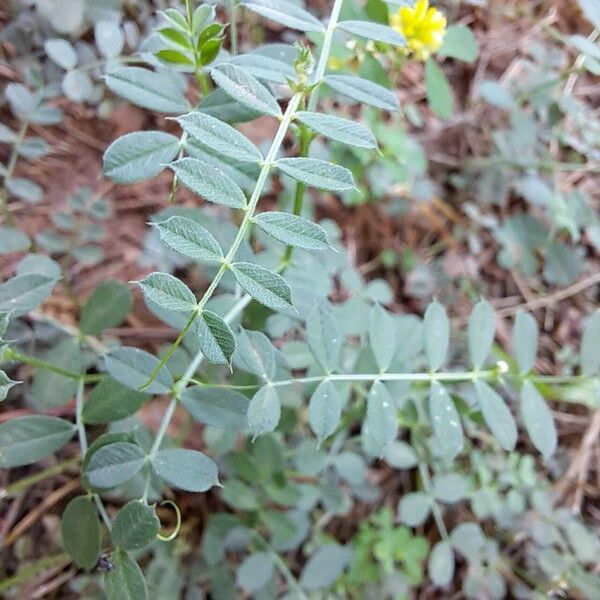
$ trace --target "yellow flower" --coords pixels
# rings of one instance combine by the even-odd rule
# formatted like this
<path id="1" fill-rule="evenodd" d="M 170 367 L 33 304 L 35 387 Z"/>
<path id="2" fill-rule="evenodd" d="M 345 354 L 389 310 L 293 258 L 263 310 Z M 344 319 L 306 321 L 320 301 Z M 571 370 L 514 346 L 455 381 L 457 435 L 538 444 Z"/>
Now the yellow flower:
<path id="1" fill-rule="evenodd" d="M 402 7 L 389 17 L 390 26 L 406 37 L 408 51 L 410 51 L 417 60 L 425 61 L 434 52 L 441 47 L 445 33 L 447 21 L 443 14 L 435 8 L 429 6 L 428 0 L 417 0 L 414 7 Z"/>

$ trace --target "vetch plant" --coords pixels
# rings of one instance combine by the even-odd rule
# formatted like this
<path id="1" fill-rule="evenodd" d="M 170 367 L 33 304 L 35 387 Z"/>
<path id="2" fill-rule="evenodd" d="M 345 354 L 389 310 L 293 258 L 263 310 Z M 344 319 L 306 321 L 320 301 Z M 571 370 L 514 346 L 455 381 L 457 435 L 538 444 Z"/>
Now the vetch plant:
<path id="1" fill-rule="evenodd" d="M 454 332 L 444 305 L 434 300 L 422 316 L 395 314 L 383 307 L 393 302 L 389 288 L 381 279 L 366 283 L 349 262 L 334 225 L 315 221 L 305 200 L 314 192 L 336 195 L 356 189 L 353 174 L 346 167 L 311 153 L 311 142 L 317 137 L 376 152 L 377 139 L 366 125 L 322 110 L 325 92 L 340 102 L 394 112 L 399 104 L 392 90 L 352 74 L 327 71 L 337 32 L 360 36 L 424 60 L 439 47 L 446 20 L 425 2 L 400 10 L 402 31 L 377 22 L 344 18 L 343 0 L 335 0 L 325 22 L 292 2 L 255 0 L 233 5 L 229 28 L 215 21 L 215 8 L 186 2 L 184 12 L 168 9 L 157 31 L 159 46 L 142 56 L 148 66 L 124 66 L 107 74 L 107 87 L 130 102 L 165 115 L 181 130 L 179 136 L 159 130 L 128 133 L 111 143 L 104 156 L 105 176 L 122 185 L 149 179 L 168 169 L 174 174 L 170 206 L 154 217 L 150 225 L 165 247 L 207 275 L 208 285 L 200 294 L 172 273 L 155 271 L 136 282 L 149 309 L 178 333 L 157 357 L 141 348 L 118 345 L 106 332 L 122 322 L 132 307 L 129 287 L 110 280 L 99 285 L 80 311 L 78 327 L 61 331 L 60 348 L 43 357 L 31 353 L 16 334 L 19 319 L 38 309 L 61 277 L 51 263 L 26 262 L 0 289 L 0 358 L 9 373 L 16 363 L 29 364 L 52 379 L 36 386 L 63 392 L 37 398 L 40 410 L 62 405 L 75 395 L 75 421 L 44 414 L 17 417 L 0 425 L 0 467 L 11 468 L 33 464 L 78 439 L 83 492 L 68 502 L 60 523 L 65 550 L 80 570 L 105 573 L 96 582 L 109 598 L 153 598 L 152 561 L 170 551 L 164 548 L 186 525 L 179 522 L 171 535 L 162 534 L 158 503 L 175 490 L 216 493 L 235 513 L 214 513 L 205 525 L 200 549 L 193 555 L 202 572 L 182 574 L 177 592 L 200 584 L 218 598 L 236 586 L 249 595 L 305 598 L 332 589 L 351 597 L 378 583 L 380 569 L 390 581 L 381 594 L 404 594 L 427 574 L 435 586 L 446 587 L 454 577 L 456 556 L 466 556 L 470 571 L 464 587 L 468 598 L 505 595 L 496 549 L 471 522 L 449 529 L 447 507 L 469 497 L 475 513 L 483 503 L 459 468 L 476 454 L 477 443 L 501 457 L 516 451 L 523 428 L 541 461 L 551 461 L 557 447 L 557 431 L 546 399 L 565 389 L 562 397 L 598 408 L 600 312 L 593 313 L 584 325 L 577 373 L 555 376 L 535 374 L 539 327 L 530 313 L 518 313 L 512 328 L 512 353 L 506 356 L 494 343 L 498 318 L 486 300 L 475 302 L 465 331 Z M 419 486 L 401 497 L 393 518 L 389 507 L 374 514 L 351 544 L 340 544 L 323 531 L 326 519 L 346 513 L 358 499 L 373 503 L 381 494 L 367 475 L 368 462 L 383 460 L 391 469 L 414 470 Z M 242 9 L 321 39 L 317 58 L 304 42 L 292 46 L 268 45 L 238 56 L 235 20 Z M 259 148 L 234 125 L 260 116 L 275 119 L 278 127 L 267 148 Z M 577 561 L 561 563 L 567 589 L 592 588 L 598 576 L 580 577 L 589 557 L 581 547 Z M 168 399 L 156 433 L 149 432 L 134 416 L 155 395 Z M 203 426 L 201 439 L 168 435 L 177 409 Z M 275 210 L 264 210 L 264 198 L 275 174 L 291 192 Z M 292 572 L 280 554 L 301 548 L 307 559 L 299 575 Z M 431 518 L 439 533 L 433 544 L 409 531 Z M 177 205 L 179 184 L 206 202 L 200 208 Z M 234 575 L 222 559 L 231 551 L 242 554 Z M 1 371 L 2 400 L 17 383 Z M 106 506 L 107 498 L 127 500 L 115 515 Z M 185 73 L 191 73 L 198 88 L 191 103 Z M 337 287 L 348 297 L 332 303 Z M 522 585 L 537 589 L 525 576 Z"/>

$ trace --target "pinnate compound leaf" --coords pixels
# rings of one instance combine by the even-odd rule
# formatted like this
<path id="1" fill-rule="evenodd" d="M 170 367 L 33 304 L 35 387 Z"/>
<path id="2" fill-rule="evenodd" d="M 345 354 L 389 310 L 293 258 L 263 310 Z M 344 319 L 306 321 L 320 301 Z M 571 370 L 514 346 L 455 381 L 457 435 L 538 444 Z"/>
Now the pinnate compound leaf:
<path id="1" fill-rule="evenodd" d="M 385 445 L 395 440 L 398 429 L 397 417 L 395 404 L 387 388 L 383 382 L 379 381 L 375 381 L 372 386 L 367 399 L 367 410 L 365 420 L 369 433 L 373 440 L 379 445 L 381 453 Z"/>
<path id="2" fill-rule="evenodd" d="M 147 547 L 156 537 L 160 530 L 160 522 L 156 514 L 155 508 L 137 500 L 133 500 L 128 503 L 118 512 L 113 524 L 111 532 L 113 543 L 119 548 L 125 550 L 141 550 Z"/>
<path id="3" fill-rule="evenodd" d="M 299 157 L 285 158 L 277 160 L 275 164 L 280 171 L 286 174 L 294 179 L 312 187 L 329 191 L 338 192 L 348 191 L 355 188 L 355 183 L 351 172 L 344 167 L 319 159 Z"/>
<path id="4" fill-rule="evenodd" d="M 117 549 L 111 556 L 113 567 L 106 575 L 106 589 L 107 597 L 113 600 L 148 600 L 148 594 L 147 585 L 143 573 L 135 560 L 123 550 Z"/>
<path id="5" fill-rule="evenodd" d="M 535 447 L 542 455 L 546 460 L 553 455 L 557 446 L 557 432 L 553 416 L 546 402 L 538 390 L 531 382 L 526 380 L 523 384 L 521 392 L 521 400 L 520 409 L 523 422 L 530 438 Z"/>
<path id="6" fill-rule="evenodd" d="M 149 179 L 157 175 L 175 158 L 180 147 L 179 139 L 171 134 L 159 131 L 142 131 L 127 134 L 114 141 L 106 150 L 103 159 L 104 174 L 111 180 L 121 184 L 128 184 Z"/>
<path id="7" fill-rule="evenodd" d="M 581 343 L 580 360 L 582 373 L 587 376 L 592 376 L 600 371 L 600 310 L 596 310 L 590 318 L 586 320 L 583 331 L 583 335 Z"/>
<path id="8" fill-rule="evenodd" d="M 85 423 L 92 424 L 103 424 L 123 419 L 135 413 L 147 399 L 147 395 L 124 386 L 110 377 L 106 376 L 92 389 L 84 405 L 82 416 Z"/>
<path id="9" fill-rule="evenodd" d="M 213 165 L 195 158 L 185 157 L 174 162 L 169 165 L 181 182 L 193 192 L 210 202 L 234 208 L 243 209 L 246 205 L 246 198 L 240 187 L 221 169 Z"/>
<path id="10" fill-rule="evenodd" d="M 367 104 L 379 108 L 391 111 L 396 111 L 399 107 L 399 103 L 394 93 L 383 87 L 368 80 L 353 76 L 345 75 L 326 75 L 323 81 L 333 90 L 358 102 Z"/>
<path id="11" fill-rule="evenodd" d="M 305 32 L 319 32 L 324 31 L 324 27 L 322 23 L 310 13 L 300 7 L 296 4 L 285 0 L 243 0 L 242 5 L 246 8 L 261 15 L 262 16 L 290 28 Z"/>
<path id="12" fill-rule="evenodd" d="M 438 302 L 434 300 L 428 307 L 425 313 L 423 321 L 423 334 L 425 353 L 429 367 L 433 371 L 438 370 L 445 362 L 449 346 L 450 332 L 450 327 L 449 322 L 445 308 Z"/>
<path id="13" fill-rule="evenodd" d="M 236 431 L 240 431 L 246 428 L 247 423 L 246 416 L 249 402 L 247 397 L 235 390 L 223 388 L 224 389 L 205 388 L 201 386 L 193 386 L 185 389 L 181 395 L 180 402 L 195 420 L 217 428 Z"/>
<path id="14" fill-rule="evenodd" d="M 95 504 L 90 496 L 79 496 L 74 498 L 67 504 L 61 519 L 61 530 L 65 549 L 78 567 L 90 571 L 96 564 L 100 554 L 101 546 L 101 533 L 99 520 Z"/>
<path id="15" fill-rule="evenodd" d="M 79 327 L 81 332 L 88 335 L 97 335 L 106 329 L 120 325 L 131 310 L 133 305 L 133 296 L 127 285 L 115 280 L 106 280 L 98 285 L 82 309 Z"/>
<path id="16" fill-rule="evenodd" d="M 491 306 L 486 301 L 482 300 L 475 305 L 469 318 L 467 335 L 469 355 L 474 368 L 477 370 L 482 367 L 489 353 L 493 343 L 495 332 L 495 314 Z"/>
<path id="17" fill-rule="evenodd" d="M 310 349 L 318 363 L 328 372 L 333 371 L 338 365 L 338 361 L 342 340 L 337 323 L 329 305 L 323 302 L 316 304 L 306 320 L 306 331 L 307 339 Z"/>
<path id="18" fill-rule="evenodd" d="M 464 443 L 464 437 L 460 417 L 452 399 L 445 388 L 439 382 L 433 381 L 431 385 L 429 397 L 429 411 L 435 438 L 444 455 L 451 460 L 453 459 L 462 451 Z"/>
<path id="19" fill-rule="evenodd" d="M 106 77 L 106 85 L 113 92 L 140 107 L 159 112 L 180 114 L 188 111 L 190 107 L 185 97 L 183 88 L 174 84 L 174 80 L 163 72 L 156 72 L 140 67 L 124 67 L 109 73 Z"/>
<path id="20" fill-rule="evenodd" d="M 373 149 L 377 148 L 377 142 L 372 132 L 366 127 L 358 122 L 332 115 L 314 112 L 298 111 L 295 116 L 302 123 L 317 133 L 336 141 L 346 144 L 362 148 Z"/>
<path id="21" fill-rule="evenodd" d="M 131 389 L 137 390 L 145 385 L 160 362 L 158 358 L 142 350 L 132 347 L 119 347 L 109 352 L 105 357 L 105 366 L 108 373 L 117 381 Z M 173 385 L 173 379 L 166 367 L 162 366 L 153 382 L 142 390 L 145 394 L 164 394 L 169 393 Z"/>
<path id="22" fill-rule="evenodd" d="M 497 392 L 482 380 L 478 379 L 473 381 L 479 403 L 485 422 L 500 445 L 506 450 L 510 451 L 514 449 L 517 441 L 517 431 L 514 419 L 507 405 Z"/>
<path id="23" fill-rule="evenodd" d="M 51 454 L 65 445 L 73 436 L 76 430 L 75 426 L 68 421 L 54 417 L 39 415 L 21 416 L 0 424 L 0 468 L 11 468 L 34 463 Z"/>
<path id="24" fill-rule="evenodd" d="M 286 244 L 310 250 L 323 250 L 330 247 L 329 241 L 326 233 L 322 227 L 306 218 L 288 213 L 275 211 L 258 214 L 253 221 L 264 231 L 276 239 Z"/>
<path id="25" fill-rule="evenodd" d="M 236 262 L 231 265 L 231 269 L 239 285 L 253 298 L 259 302 L 276 311 L 293 309 L 291 302 L 291 289 L 281 276 L 269 270 L 254 264 L 246 262 Z"/>
<path id="26" fill-rule="evenodd" d="M 230 365 L 232 356 L 236 348 L 236 340 L 234 334 L 228 324 L 217 314 L 204 309 L 196 320 L 195 325 L 199 345 L 205 357 L 212 363 L 217 364 Z"/>
<path id="27" fill-rule="evenodd" d="M 235 128 L 212 116 L 202 112 L 196 111 L 182 116 L 176 119 L 183 129 L 196 140 L 199 145 L 207 150 L 232 159 L 242 162 L 258 163 L 263 160 L 263 156 L 259 149 L 245 136 Z"/>
<path id="28" fill-rule="evenodd" d="M 256 552 L 245 559 L 237 569 L 236 574 L 236 585 L 242 588 L 246 593 L 251 594 L 264 588 L 274 575 L 275 569 L 273 561 L 270 555 L 265 552 Z"/>
<path id="29" fill-rule="evenodd" d="M 230 63 L 215 66 L 211 71 L 211 75 L 216 84 L 228 95 L 238 102 L 258 112 L 276 117 L 278 117 L 282 114 L 279 105 L 274 97 L 268 89 L 255 78 L 240 68 Z"/>
<path id="30" fill-rule="evenodd" d="M 267 385 L 259 389 L 253 397 L 250 402 L 247 409 L 247 421 L 250 431 L 255 437 L 274 430 L 277 426 L 279 422 L 281 413 L 281 407 L 279 397 L 276 390 L 273 386 Z"/>
<path id="31" fill-rule="evenodd" d="M 388 369 L 395 354 L 397 343 L 397 337 L 396 324 L 392 315 L 378 304 L 376 304 L 370 309 L 369 316 L 368 334 L 370 346 L 374 356 L 377 365 L 380 371 L 384 372 Z"/>
<path id="32" fill-rule="evenodd" d="M 450 583 L 454 577 L 455 563 L 454 553 L 450 542 L 442 540 L 434 546 L 429 556 L 428 563 L 428 569 L 429 577 L 436 586 L 444 587 Z"/>
<path id="33" fill-rule="evenodd" d="M 342 402 L 338 392 L 330 381 L 324 380 L 319 385 L 311 397 L 309 404 L 309 423 L 312 430 L 320 442 L 321 442 L 332 434 L 338 426 L 341 416 Z"/>
<path id="34" fill-rule="evenodd" d="M 154 272 L 137 282 L 143 292 L 146 299 L 165 309 L 186 314 L 195 310 L 197 303 L 195 296 L 187 286 L 177 278 L 167 273 L 158 272 Z"/>
<path id="35" fill-rule="evenodd" d="M 144 451 L 135 444 L 127 442 L 117 442 L 102 446 L 91 456 L 86 468 L 86 475 L 91 486 L 101 489 L 114 488 L 130 480 L 139 472 L 146 462 L 147 457 Z"/>
<path id="36" fill-rule="evenodd" d="M 176 449 L 165 449 L 158 452 L 152 461 L 152 466 L 155 472 L 173 486 L 190 492 L 204 492 L 216 485 L 220 485 L 218 479 L 218 469 L 214 461 L 200 452 L 192 450 L 174 448 Z"/>
<path id="37" fill-rule="evenodd" d="M 223 256 L 222 250 L 213 235 L 198 223 L 191 219 L 179 216 L 172 216 L 164 221 L 152 224 L 158 229 L 161 240 L 167 247 L 193 260 L 205 262 L 219 262 Z"/>
<path id="38" fill-rule="evenodd" d="M 520 374 L 525 374 L 532 370 L 535 364 L 538 342 L 538 327 L 537 322 L 531 314 L 523 311 L 519 311 L 516 316 L 512 336 L 512 348 Z"/>
<path id="39" fill-rule="evenodd" d="M 12 313 L 12 316 L 21 316 L 39 307 L 51 294 L 57 280 L 44 275 L 34 274 L 26 274 L 17 276 L 0 285 L 0 312 Z"/>
<path id="40" fill-rule="evenodd" d="M 342 21 L 338 24 L 338 28 L 357 36 L 382 43 L 404 47 L 406 46 L 406 40 L 404 36 L 394 29 L 388 26 L 378 23 L 367 21 Z"/>

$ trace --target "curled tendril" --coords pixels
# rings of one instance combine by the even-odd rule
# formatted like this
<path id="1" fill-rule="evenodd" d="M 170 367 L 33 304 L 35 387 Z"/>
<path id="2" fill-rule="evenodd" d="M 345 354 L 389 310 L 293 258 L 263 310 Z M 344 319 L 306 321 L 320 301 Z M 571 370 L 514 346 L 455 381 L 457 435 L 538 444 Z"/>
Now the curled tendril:
<path id="1" fill-rule="evenodd" d="M 175 528 L 168 536 L 164 536 L 160 534 L 157 534 L 157 538 L 162 541 L 167 542 L 172 541 L 178 534 L 181 528 L 182 519 L 181 518 L 181 513 L 176 503 L 170 500 L 164 500 L 159 504 L 163 505 L 167 504 L 172 506 L 175 512 L 176 516 L 176 524 Z"/>

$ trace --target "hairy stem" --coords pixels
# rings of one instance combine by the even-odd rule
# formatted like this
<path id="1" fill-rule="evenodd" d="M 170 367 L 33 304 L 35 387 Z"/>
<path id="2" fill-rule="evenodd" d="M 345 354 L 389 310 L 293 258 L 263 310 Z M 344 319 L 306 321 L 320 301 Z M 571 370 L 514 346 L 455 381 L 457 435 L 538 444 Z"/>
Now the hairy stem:
<path id="1" fill-rule="evenodd" d="M 3 186 L 6 187 L 6 182 L 10 180 L 14 172 L 18 158 L 18 150 L 25 137 L 29 124 L 27 121 L 23 121 L 13 144 L 9 160 L 3 176 Z M 14 219 L 8 208 L 8 193 L 6 189 L 3 189 L 0 198 L 1 207 L 5 217 L 6 224 L 13 226 L 15 223 Z"/>

